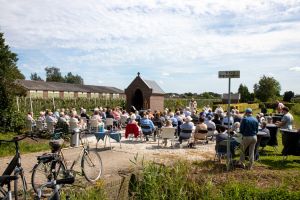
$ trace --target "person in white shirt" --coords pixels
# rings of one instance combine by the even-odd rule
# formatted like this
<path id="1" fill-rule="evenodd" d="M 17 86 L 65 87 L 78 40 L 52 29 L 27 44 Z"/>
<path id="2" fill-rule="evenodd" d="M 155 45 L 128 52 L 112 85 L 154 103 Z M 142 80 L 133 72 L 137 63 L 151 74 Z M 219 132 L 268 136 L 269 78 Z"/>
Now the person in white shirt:
<path id="1" fill-rule="evenodd" d="M 205 122 L 206 126 L 207 124 L 207 129 L 210 130 L 216 130 L 216 126 L 214 122 L 212 120 L 212 116 L 208 116 L 206 121 Z"/>

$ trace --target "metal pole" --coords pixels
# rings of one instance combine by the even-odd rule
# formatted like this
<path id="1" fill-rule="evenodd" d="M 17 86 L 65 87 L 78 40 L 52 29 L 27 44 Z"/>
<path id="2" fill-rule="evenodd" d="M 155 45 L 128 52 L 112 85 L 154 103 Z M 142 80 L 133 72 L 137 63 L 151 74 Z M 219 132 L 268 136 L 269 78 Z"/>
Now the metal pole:
<path id="1" fill-rule="evenodd" d="M 19 97 L 17 95 L 16 100 L 18 113 L 20 111 L 19 108 Z"/>
<path id="2" fill-rule="evenodd" d="M 31 96 L 30 94 L 30 107 L 32 113 L 33 111 L 33 109 Z"/>
<path id="3" fill-rule="evenodd" d="M 231 114 L 230 113 L 231 95 L 231 78 L 229 78 L 228 96 L 228 104 L 227 111 L 228 127 L 227 132 L 228 136 L 227 143 L 227 171 L 231 170 L 230 169 L 231 160 L 230 151 L 230 142 L 231 138 L 230 131 L 231 127 L 230 118 Z"/>
<path id="4" fill-rule="evenodd" d="M 55 101 L 53 96 L 53 113 L 55 110 Z"/>

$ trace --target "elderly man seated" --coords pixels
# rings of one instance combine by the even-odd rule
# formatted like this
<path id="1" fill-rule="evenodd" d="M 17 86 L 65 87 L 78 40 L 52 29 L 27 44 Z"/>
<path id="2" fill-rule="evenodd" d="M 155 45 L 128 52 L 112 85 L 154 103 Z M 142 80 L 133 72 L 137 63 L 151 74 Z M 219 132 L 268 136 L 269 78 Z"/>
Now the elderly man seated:
<path id="1" fill-rule="evenodd" d="M 148 136 L 153 134 L 155 130 L 155 127 L 153 123 L 148 117 L 148 116 L 145 112 L 141 115 L 143 115 L 141 120 L 140 121 L 142 132 L 146 139 L 146 141 L 150 141 L 149 140 Z M 154 142 L 156 139 L 154 134 L 154 136 Z"/>
<path id="2" fill-rule="evenodd" d="M 194 129 L 194 124 L 193 124 L 191 116 L 187 116 L 184 121 L 184 122 L 180 127 L 181 131 L 179 137 L 179 143 L 182 144 L 182 141 L 186 139 L 190 139 L 193 131 Z"/>

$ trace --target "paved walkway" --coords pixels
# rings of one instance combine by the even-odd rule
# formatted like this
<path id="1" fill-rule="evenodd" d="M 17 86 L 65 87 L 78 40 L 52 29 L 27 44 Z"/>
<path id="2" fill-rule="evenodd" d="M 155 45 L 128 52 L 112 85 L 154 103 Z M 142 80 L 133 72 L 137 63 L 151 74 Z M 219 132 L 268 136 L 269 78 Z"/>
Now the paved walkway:
<path id="1" fill-rule="evenodd" d="M 139 159 L 145 158 L 147 160 L 153 160 L 159 162 L 164 162 L 167 160 L 171 160 L 179 158 L 182 158 L 190 160 L 199 160 L 212 159 L 214 155 L 214 148 L 215 144 L 211 143 L 206 145 L 197 145 L 195 149 L 181 148 L 173 148 L 169 147 L 165 148 L 159 147 L 157 142 L 151 142 L 129 141 L 122 138 L 121 149 L 118 142 L 110 141 L 114 150 L 110 150 L 110 148 L 104 148 L 104 144 L 103 141 L 99 141 L 98 146 L 98 150 L 100 155 L 102 159 L 104 172 L 104 178 L 108 178 L 118 173 L 119 170 L 123 170 L 134 165 L 129 161 L 134 159 L 137 154 Z M 22 165 L 25 171 L 26 178 L 29 188 L 31 188 L 31 171 L 36 162 L 37 162 L 36 157 L 46 152 L 39 152 L 26 154 L 21 155 L 22 159 Z M 63 149 L 63 153 L 69 164 L 77 157 L 79 152 L 80 152 L 81 148 L 67 148 Z M 5 157 L 0 159 L 0 173 L 1 175 L 12 157 Z M 89 137 L 90 146 L 95 147 L 96 145 L 96 140 L 94 136 Z M 77 165 L 80 166 L 80 161 Z M 109 147 L 109 144 L 106 145 Z"/>

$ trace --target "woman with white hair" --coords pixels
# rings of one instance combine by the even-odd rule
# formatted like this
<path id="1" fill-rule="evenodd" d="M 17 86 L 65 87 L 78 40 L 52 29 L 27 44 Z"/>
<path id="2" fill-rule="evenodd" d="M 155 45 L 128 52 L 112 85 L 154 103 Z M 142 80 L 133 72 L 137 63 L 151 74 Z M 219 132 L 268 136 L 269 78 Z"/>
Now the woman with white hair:
<path id="1" fill-rule="evenodd" d="M 193 124 L 191 116 L 187 116 L 184 121 L 184 123 L 180 126 L 181 132 L 180 130 L 179 140 L 180 145 L 182 142 L 182 140 L 190 139 L 193 131 L 194 129 L 194 124 Z"/>

